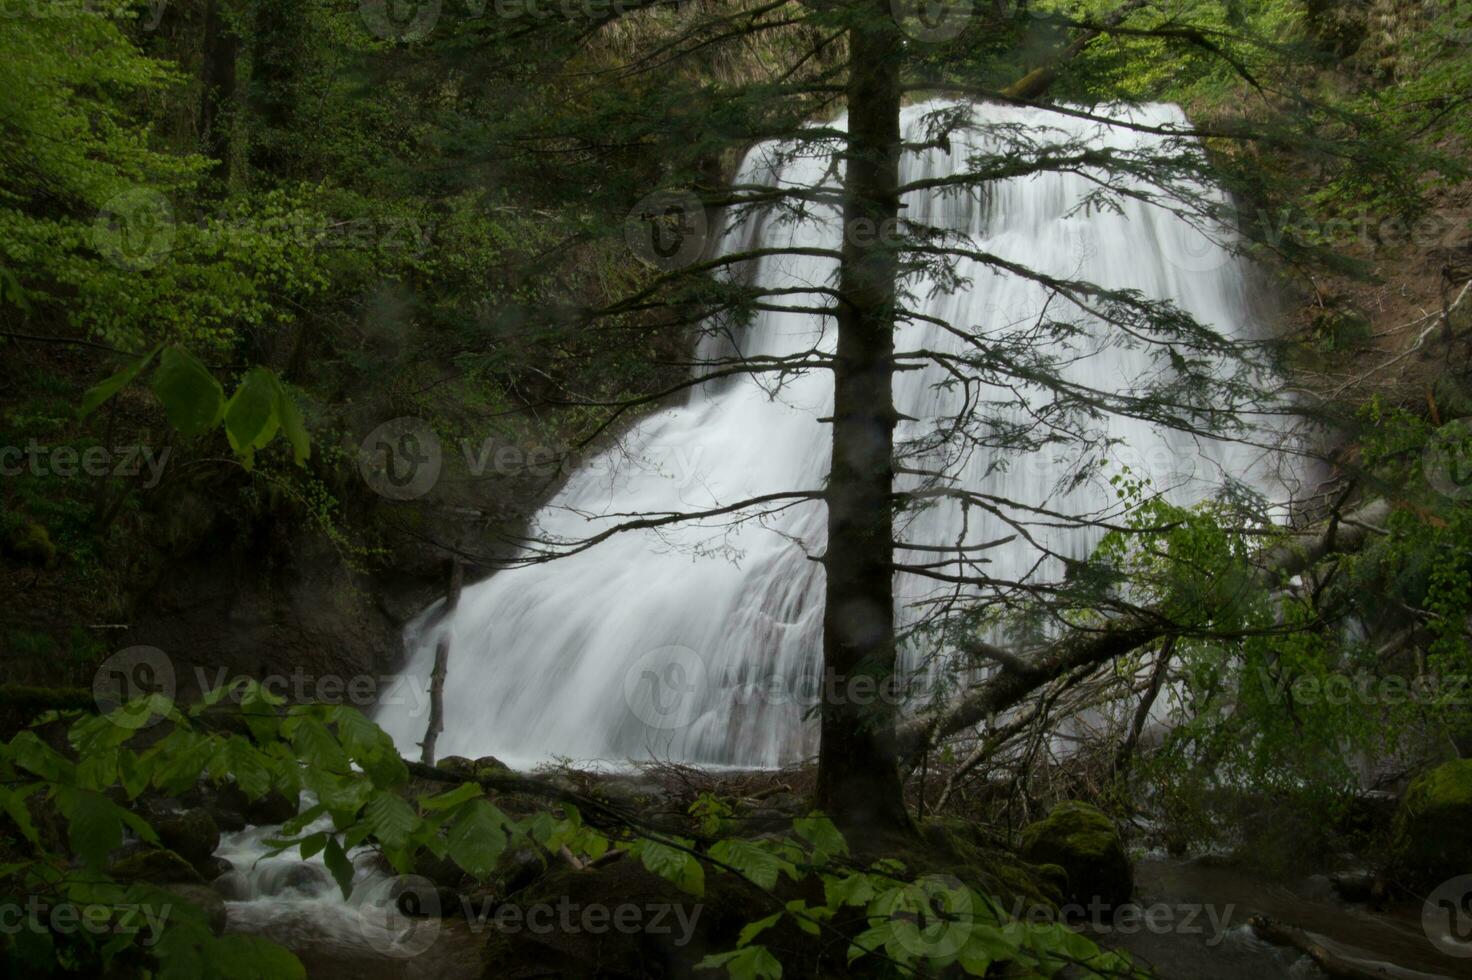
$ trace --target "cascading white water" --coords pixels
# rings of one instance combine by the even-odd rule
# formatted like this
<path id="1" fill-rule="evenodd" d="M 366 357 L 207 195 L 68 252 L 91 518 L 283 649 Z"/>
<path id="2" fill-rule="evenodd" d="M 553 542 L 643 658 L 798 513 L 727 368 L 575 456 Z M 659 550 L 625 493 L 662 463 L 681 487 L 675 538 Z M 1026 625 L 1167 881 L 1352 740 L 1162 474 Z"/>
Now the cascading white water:
<path id="1" fill-rule="evenodd" d="M 410 676 L 428 678 L 440 629 L 454 635 L 440 754 L 496 755 L 515 764 L 561 756 L 586 759 L 660 758 L 714 765 L 771 766 L 789 763 L 813 751 L 816 731 L 805 716 L 817 686 L 821 642 L 822 572 L 810 557 L 823 549 L 824 512 L 819 502 L 803 501 L 732 529 L 727 518 L 619 534 L 571 557 L 501 573 L 465 589 L 455 615 L 431 631 L 410 629 Z M 821 369 L 774 384 L 771 375 L 748 375 L 703 385 L 683 401 L 645 419 L 610 450 L 577 470 L 535 520 L 539 534 L 580 539 L 634 514 L 699 511 L 766 494 L 822 488 L 829 460 L 831 377 Z M 916 190 L 903 198 L 906 218 L 964 234 L 970 245 L 1043 273 L 1166 299 L 1230 338 L 1248 333 L 1249 307 L 1243 265 L 1208 236 L 1167 208 L 1126 195 L 1115 210 L 1082 206 L 1099 187 L 1084 173 L 1051 172 L 993 183 L 984 196 Z M 1037 110 L 974 106 L 973 130 L 952 135 L 951 146 L 904 154 L 902 182 L 961 172 L 998 127 L 1028 127 L 1043 145 L 1072 141 L 1126 150 L 1163 147 L 1164 137 Z M 1033 325 L 1045 305 L 1046 291 L 1035 282 L 962 259 L 955 270 L 970 283 L 951 291 L 911 282 L 909 307 L 970 332 L 1000 338 Z M 1114 499 L 1104 478 L 1068 486 L 1059 448 L 996 457 L 976 451 L 944 464 L 959 486 L 1074 514 L 1096 511 Z M 1117 415 L 1100 424 L 1117 440 L 1114 462 L 1146 475 L 1176 503 L 1202 499 L 1227 465 L 1220 445 Z M 713 337 L 702 344 L 705 358 L 832 351 L 832 321 L 810 313 L 761 312 L 734 337 Z M 1149 355 L 1095 322 L 1092 337 L 1074 338 L 1064 376 L 1107 391 L 1124 391 L 1159 368 Z M 838 246 L 838 211 L 815 205 L 800 222 L 753 211 L 727 227 L 718 245 L 723 255 L 760 247 Z M 941 366 L 897 375 L 898 440 L 920 439 L 964 404 Z M 992 514 L 944 503 L 911 515 L 901 534 L 905 543 L 936 546 L 995 541 L 1013 530 Z M 738 179 L 744 185 L 835 186 L 830 156 L 758 146 L 748 154 Z M 748 264 L 742 273 L 767 288 L 831 284 L 837 263 L 826 257 L 775 255 Z M 988 574 L 1000 579 L 1055 578 L 1062 570 L 1020 541 L 988 553 Z M 965 340 L 917 317 L 897 329 L 897 350 L 959 352 Z M 407 754 L 423 736 L 426 719 L 413 702 L 383 705 L 377 719 Z M 1098 542 L 1098 530 L 1040 526 L 1031 533 L 1053 552 L 1081 559 Z M 895 578 L 901 623 L 916 620 L 915 601 L 935 592 L 936 583 L 903 573 Z M 1186 128 L 1176 107 L 1157 105 L 1117 111 L 1135 123 Z M 924 142 L 926 118 L 944 103 L 907 106 L 901 122 L 907 141 Z M 1266 460 L 1237 459 L 1229 465 L 1234 478 L 1273 490 Z M 1047 398 L 1031 392 L 1004 411 L 1019 422 Z"/>

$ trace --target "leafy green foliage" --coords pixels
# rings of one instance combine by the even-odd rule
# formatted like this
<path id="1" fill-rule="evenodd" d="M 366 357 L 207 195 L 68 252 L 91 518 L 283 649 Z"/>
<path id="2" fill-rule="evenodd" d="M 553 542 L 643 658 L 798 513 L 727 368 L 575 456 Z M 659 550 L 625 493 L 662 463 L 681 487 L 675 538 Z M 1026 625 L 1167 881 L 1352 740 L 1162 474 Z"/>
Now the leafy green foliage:
<path id="1" fill-rule="evenodd" d="M 279 432 L 284 432 L 298 466 L 304 463 L 310 454 L 310 441 L 295 403 L 278 377 L 269 368 L 251 367 L 227 403 L 221 386 L 207 368 L 185 350 L 173 345 L 157 348 L 86 392 L 78 412 L 85 417 L 127 387 L 157 355 L 159 362 L 151 387 L 175 428 L 185 437 L 198 437 L 214 431 L 222 421 L 231 446 L 248 470 L 252 466 L 255 452 L 267 446 Z"/>

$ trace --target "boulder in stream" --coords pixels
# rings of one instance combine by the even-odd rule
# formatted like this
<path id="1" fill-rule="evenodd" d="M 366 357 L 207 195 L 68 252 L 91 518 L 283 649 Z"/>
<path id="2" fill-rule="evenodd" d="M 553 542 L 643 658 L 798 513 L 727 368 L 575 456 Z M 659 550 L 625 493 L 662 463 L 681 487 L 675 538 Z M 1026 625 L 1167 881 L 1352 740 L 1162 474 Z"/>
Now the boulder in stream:
<path id="1" fill-rule="evenodd" d="M 1046 818 L 1024 827 L 1020 854 L 1026 860 L 1038 865 L 1058 865 L 1068 874 L 1067 896 L 1071 902 L 1087 904 L 1097 901 L 1111 907 L 1128 902 L 1133 891 L 1133 873 L 1119 834 L 1110 818 L 1096 807 L 1077 801 L 1059 803 Z"/>
<path id="2" fill-rule="evenodd" d="M 1472 759 L 1448 762 L 1420 776 L 1410 784 L 1398 810 L 1394 824 L 1393 857 L 1397 870 L 1408 876 L 1416 885 L 1432 888 L 1443 880 L 1472 872 Z"/>

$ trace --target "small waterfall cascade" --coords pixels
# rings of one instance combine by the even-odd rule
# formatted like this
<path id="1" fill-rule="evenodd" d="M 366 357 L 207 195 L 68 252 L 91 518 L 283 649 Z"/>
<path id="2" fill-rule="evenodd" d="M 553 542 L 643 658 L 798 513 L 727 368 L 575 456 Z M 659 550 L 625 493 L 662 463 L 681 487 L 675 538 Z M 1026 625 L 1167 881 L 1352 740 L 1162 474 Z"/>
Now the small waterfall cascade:
<path id="1" fill-rule="evenodd" d="M 453 632 L 440 754 L 494 755 L 516 766 L 561 756 L 581 760 L 665 759 L 707 765 L 762 767 L 788 764 L 814 752 L 817 732 L 808 710 L 819 692 L 822 608 L 823 507 L 806 499 L 732 527 L 729 516 L 617 534 L 578 554 L 499 573 L 464 590 L 455 614 L 427 629 L 433 608 L 408 629 L 408 675 L 426 687 L 441 630 Z M 582 539 L 638 514 L 700 511 L 767 494 L 822 488 L 829 460 L 831 377 L 818 370 L 781 379 L 759 372 L 703 384 L 684 399 L 644 418 L 613 447 L 580 465 L 534 520 L 534 532 L 553 539 Z M 1100 185 L 1088 172 L 1056 171 L 992 182 L 984 195 L 927 188 L 904 195 L 905 218 L 956 233 L 971 247 L 1046 274 L 1167 300 L 1230 338 L 1253 334 L 1247 268 L 1194 222 L 1142 196 L 1118 195 L 1116 208 L 1089 206 Z M 959 486 L 1071 515 L 1099 511 L 1115 499 L 1107 477 L 1126 466 L 1183 505 L 1205 498 L 1226 474 L 1274 499 L 1281 497 L 1276 455 L 1196 437 L 1133 418 L 1111 415 L 1101 422 L 1113 446 L 1102 476 L 1072 483 L 1060 446 L 999 456 L 978 451 L 935 460 Z M 896 328 L 896 350 L 958 352 L 966 341 L 923 317 L 999 338 L 1034 328 L 1050 300 L 1037 282 L 967 259 L 958 259 L 959 289 L 924 280 L 908 283 L 908 306 L 919 313 Z M 1038 132 L 1037 141 L 1141 151 L 1165 147 L 1166 136 L 1040 110 L 978 104 L 970 127 L 945 144 L 903 154 L 900 180 L 907 183 L 962 172 L 995 132 Z M 978 397 L 1023 425 L 1046 394 L 947 388 L 945 368 L 933 364 L 896 375 L 897 441 L 920 440 Z M 832 320 L 812 313 L 769 309 L 737 329 L 702 341 L 703 359 L 832 351 Z M 841 230 L 837 208 L 816 202 L 800 218 L 752 210 L 727 223 L 716 246 L 721 255 L 795 245 L 837 249 Z M 1060 359 L 1063 376 L 1102 391 L 1122 391 L 1159 368 L 1151 356 L 1096 320 Z M 994 541 L 1014 533 L 1005 521 L 974 508 L 944 503 L 907 515 L 903 541 L 929 547 Z M 737 183 L 797 187 L 836 187 L 831 156 L 761 144 L 748 152 Z M 825 286 L 835 281 L 836 261 L 826 256 L 780 254 L 747 261 L 740 273 L 769 288 Z M 988 574 L 1000 580 L 1055 581 L 1064 570 L 1021 539 L 989 552 Z M 418 698 L 380 707 L 376 720 L 413 756 L 427 721 Z M 1031 534 L 1054 553 L 1083 559 L 1103 535 L 1099 529 L 1039 526 Z M 895 585 L 900 621 L 912 624 L 939 583 L 902 572 Z M 1114 110 L 1114 118 L 1154 127 L 1188 126 L 1179 108 L 1152 105 Z M 927 143 L 927 119 L 949 102 L 906 106 L 901 123 L 907 142 Z"/>

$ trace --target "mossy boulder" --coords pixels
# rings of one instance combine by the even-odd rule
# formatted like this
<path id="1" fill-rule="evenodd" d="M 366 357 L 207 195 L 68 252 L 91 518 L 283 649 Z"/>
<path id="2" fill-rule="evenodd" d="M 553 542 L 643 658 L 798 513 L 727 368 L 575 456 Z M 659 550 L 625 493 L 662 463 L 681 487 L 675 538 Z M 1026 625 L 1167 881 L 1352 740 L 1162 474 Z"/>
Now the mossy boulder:
<path id="1" fill-rule="evenodd" d="M 1418 777 L 1409 786 L 1396 815 L 1393 832 L 1393 857 L 1397 870 L 1419 885 L 1433 886 L 1443 880 L 1472 872 L 1472 758 L 1446 763 Z"/>
<path id="2" fill-rule="evenodd" d="M 130 854 L 119 859 L 109 870 L 109 874 L 118 881 L 147 882 L 158 884 L 204 884 L 202 876 L 191 864 L 180 855 L 167 849 L 150 848 Z"/>
<path id="3" fill-rule="evenodd" d="M 468 781 L 475 779 L 476 763 L 466 757 L 452 755 L 441 758 L 435 764 L 436 768 L 451 773 Z"/>
<path id="4" fill-rule="evenodd" d="M 50 538 L 48 530 L 42 525 L 33 523 L 16 528 L 5 540 L 5 553 L 21 563 L 43 568 L 48 568 L 56 564 L 57 550 Z"/>
<path id="5" fill-rule="evenodd" d="M 1127 903 L 1133 891 L 1133 873 L 1119 834 L 1111 819 L 1097 808 L 1083 802 L 1069 801 L 1057 805 L 1046 818 L 1023 829 L 1020 853 L 1025 860 L 1039 866 L 1056 865 L 1067 874 L 1066 898 L 1071 902 L 1083 904 L 1099 902 L 1109 907 Z"/>
<path id="6" fill-rule="evenodd" d="M 474 760 L 473 767 L 474 777 L 478 779 L 496 776 L 508 776 L 513 774 L 509 767 L 493 756 L 484 756 Z"/>
<path id="7" fill-rule="evenodd" d="M 197 867 L 209 862 L 220 843 L 220 829 L 211 814 L 203 808 L 192 808 L 155 817 L 152 822 L 161 842 L 169 849 L 177 853 Z"/>

